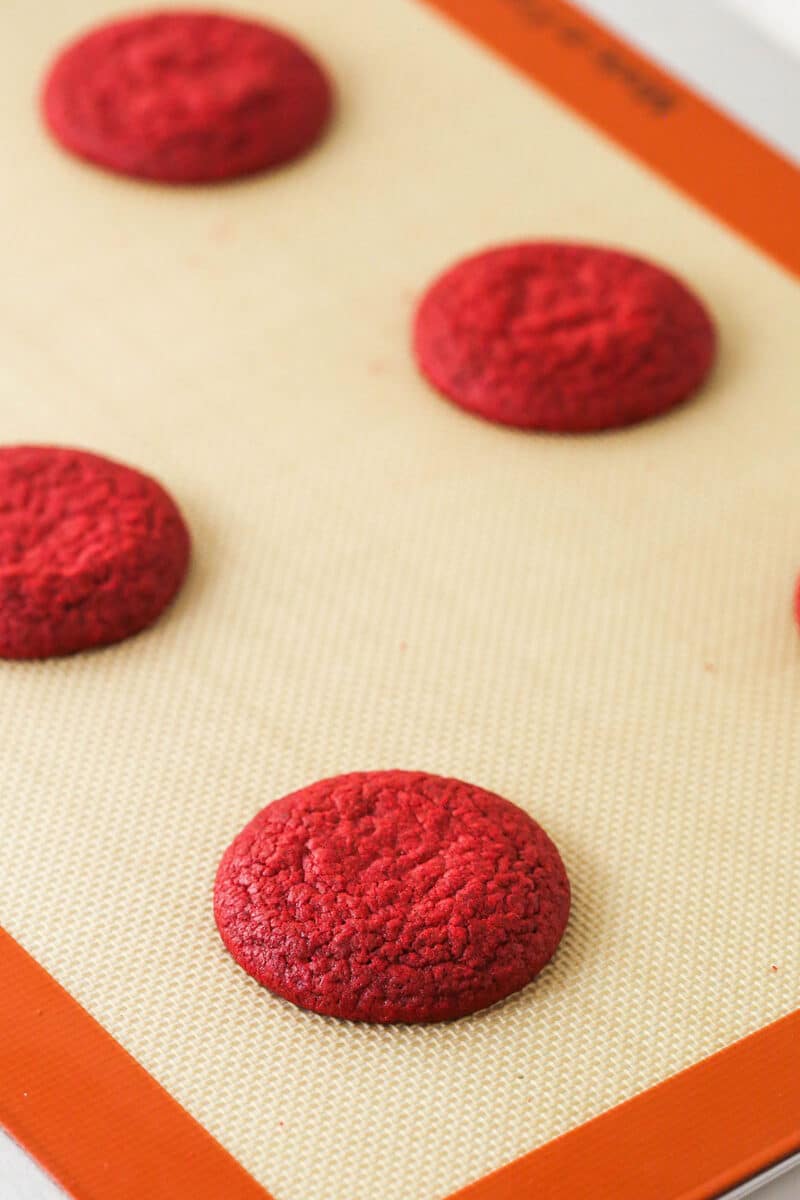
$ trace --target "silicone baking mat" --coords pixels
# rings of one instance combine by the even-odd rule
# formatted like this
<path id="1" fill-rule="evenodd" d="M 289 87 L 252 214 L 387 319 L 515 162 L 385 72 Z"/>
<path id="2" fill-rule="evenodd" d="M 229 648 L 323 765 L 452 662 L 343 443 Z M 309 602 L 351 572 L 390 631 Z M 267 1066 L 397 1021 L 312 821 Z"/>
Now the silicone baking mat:
<path id="1" fill-rule="evenodd" d="M 158 474 L 181 503 L 194 534 L 194 568 L 178 603 L 154 629 L 126 644 L 68 660 L 2 665 L 0 914 L 5 1032 L 0 1118 L 79 1197 L 194 1196 L 435 1200 L 584 1126 L 582 1142 L 551 1146 L 476 1188 L 474 1196 L 515 1195 L 590 1158 L 609 1196 L 706 1196 L 800 1140 L 796 1017 L 691 1073 L 691 1089 L 647 1090 L 798 1007 L 800 647 L 790 610 L 799 563 L 796 171 L 564 5 L 537 3 L 441 4 L 525 71 L 520 72 L 417 0 L 278 1 L 249 10 L 301 34 L 328 64 L 338 84 L 338 118 L 327 140 L 305 160 L 272 176 L 206 189 L 165 189 L 103 175 L 54 149 L 39 125 L 34 90 L 51 53 L 78 29 L 128 7 L 87 0 L 45 6 L 6 0 L 0 18 L 4 43 L 15 48 L 0 79 L 6 241 L 0 340 L 0 413 L 4 440 L 78 443 Z M 437 1027 L 365 1027 L 305 1014 L 254 985 L 225 955 L 210 915 L 218 855 L 265 802 L 314 779 L 346 770 L 401 766 L 454 774 L 498 791 L 530 810 L 563 850 L 574 888 L 574 908 L 564 945 L 533 986 L 487 1013 Z M 722 338 L 714 379 L 696 402 L 649 425 L 589 438 L 556 438 L 494 428 L 439 401 L 414 372 L 408 336 L 414 301 L 431 276 L 462 253 L 527 236 L 607 242 L 663 262 L 698 290 L 715 314 Z M 661 1174 L 614 1192 L 633 1145 L 661 1147 Z M 681 1193 L 669 1185 L 676 1121 L 688 1119 Z M 542 87 L 553 88 L 673 180 L 635 159 Z M 86 1016 L 93 1017 L 183 1109 L 178 1109 Z M 21 946 L 82 1006 L 79 1009 L 22 953 Z M 242 1167 L 235 1166 L 181 1111 L 185 1109 Z M 587 1165 L 569 1197 L 590 1195 Z"/>

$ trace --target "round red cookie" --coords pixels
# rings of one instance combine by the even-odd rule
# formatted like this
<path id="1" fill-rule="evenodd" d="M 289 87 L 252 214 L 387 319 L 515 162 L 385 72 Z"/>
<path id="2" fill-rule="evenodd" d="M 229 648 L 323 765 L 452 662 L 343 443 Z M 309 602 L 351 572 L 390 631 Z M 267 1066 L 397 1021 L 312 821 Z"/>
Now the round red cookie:
<path id="1" fill-rule="evenodd" d="M 656 266 L 628 254 L 592 246 L 541 242 L 503 246 L 463 260 L 441 275 L 426 292 L 415 315 L 414 348 L 420 369 L 435 388 L 458 405 L 487 419 L 511 426 L 559 432 L 587 432 L 631 424 L 664 412 L 686 399 L 701 385 L 711 366 L 715 351 L 715 330 L 703 305 L 678 279 Z"/>
<path id="2" fill-rule="evenodd" d="M 378 771 L 345 775 L 319 782 L 268 805 L 247 825 L 224 854 L 215 881 L 214 910 L 222 940 L 237 962 L 263 985 L 301 1007 L 332 1016 L 371 1022 L 429 1022 L 456 1018 L 488 1006 L 525 986 L 552 957 L 564 931 L 570 906 L 570 887 L 558 850 L 542 829 L 519 807 L 477 786 L 428 774 L 402 771 Z"/>
<path id="3" fill-rule="evenodd" d="M 321 68 L 295 40 L 264 24 L 203 12 L 166 11 L 112 22 L 98 27 L 67 47 L 55 61 L 47 78 L 43 95 L 44 116 L 54 136 L 68 149 L 91 162 L 119 173 L 171 183 L 211 182 L 253 173 L 292 159 L 309 148 L 321 134 L 331 112 L 331 88 Z"/>
<path id="4" fill-rule="evenodd" d="M 189 555 L 189 534 L 175 503 L 156 481 L 128 467 L 82 450 L 42 446 L 0 447 L 0 658 L 29 659 L 63 655 L 124 639 L 151 624 L 174 597 L 185 576 Z"/>

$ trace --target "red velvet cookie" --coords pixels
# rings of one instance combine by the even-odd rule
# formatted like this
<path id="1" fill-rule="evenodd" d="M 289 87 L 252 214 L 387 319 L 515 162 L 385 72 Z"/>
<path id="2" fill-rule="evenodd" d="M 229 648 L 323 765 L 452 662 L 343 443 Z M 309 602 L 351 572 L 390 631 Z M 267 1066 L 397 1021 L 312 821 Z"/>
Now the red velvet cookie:
<path id="1" fill-rule="evenodd" d="M 171 183 L 209 182 L 253 173 L 292 159 L 309 148 L 321 134 L 331 111 L 331 89 L 322 69 L 296 41 L 264 24 L 201 12 L 166 11 L 112 22 L 98 27 L 67 47 L 52 65 L 43 94 L 44 116 L 53 134 L 68 150 L 101 166 L 120 173 Z"/>
<path id="2" fill-rule="evenodd" d="M 189 558 L 189 534 L 175 503 L 156 481 L 128 467 L 84 451 L 44 446 L 0 447 L 0 658 L 29 659 L 63 655 L 127 638 L 152 623 L 172 599 L 183 581 Z"/>
<path id="3" fill-rule="evenodd" d="M 414 346 L 419 368 L 436 389 L 462 408 L 505 425 L 561 432 L 595 431 L 637 422 L 668 410 L 690 396 L 706 378 L 715 354 L 715 330 L 703 305 L 679 280 L 660 268 L 627 254 L 590 246 L 542 242 L 503 246 L 460 261 L 436 280 L 424 295 L 415 317 Z"/>
<path id="4" fill-rule="evenodd" d="M 570 886 L 557 849 L 542 829 L 519 807 L 487 791 L 453 779 L 406 771 L 377 771 L 330 778 L 269 804 L 244 828 L 224 854 L 215 880 L 214 911 L 221 938 L 237 962 L 260 983 L 301 1007 L 336 1017 L 373 1022 L 428 1022 L 456 1018 L 488 1006 L 527 985 L 551 958 L 564 932 L 570 905 Z"/>

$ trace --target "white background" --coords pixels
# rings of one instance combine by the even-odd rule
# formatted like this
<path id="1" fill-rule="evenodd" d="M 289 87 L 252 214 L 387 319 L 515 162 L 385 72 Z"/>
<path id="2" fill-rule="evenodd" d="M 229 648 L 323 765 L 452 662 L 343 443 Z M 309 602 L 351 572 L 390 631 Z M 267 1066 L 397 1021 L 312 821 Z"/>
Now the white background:
<path id="1" fill-rule="evenodd" d="M 800 106 L 800 0 L 581 0 L 581 6 L 595 15 L 695 89 L 800 164 L 800 122 L 796 119 Z"/>

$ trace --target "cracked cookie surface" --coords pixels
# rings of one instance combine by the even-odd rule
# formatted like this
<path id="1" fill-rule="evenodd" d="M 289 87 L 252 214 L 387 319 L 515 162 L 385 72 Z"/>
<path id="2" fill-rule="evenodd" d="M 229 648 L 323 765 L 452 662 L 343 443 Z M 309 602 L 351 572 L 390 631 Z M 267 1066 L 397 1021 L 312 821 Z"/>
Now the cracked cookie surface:
<path id="1" fill-rule="evenodd" d="M 173 500 L 155 480 L 129 467 L 85 451 L 49 446 L 0 446 L 0 657 L 20 659 L 58 656 L 121 640 L 149 626 L 172 600 L 186 574 L 190 546 L 189 532 Z"/>
<path id="2" fill-rule="evenodd" d="M 77 155 L 116 172 L 171 183 L 209 182 L 254 173 L 290 160 L 308 149 L 322 132 L 331 111 L 331 88 L 322 69 L 297 41 L 268 26 L 211 12 L 160 12 L 113 22 L 96 28 L 66 48 L 55 61 L 46 80 L 42 103 L 46 122 L 59 142 Z"/>
<path id="3" fill-rule="evenodd" d="M 326 779 L 269 804 L 238 835 L 222 857 L 216 878 L 213 909 L 223 942 L 238 963 L 260 983 L 303 1008 L 347 1019 L 381 1023 L 437 1021 L 459 1017 L 486 1007 L 527 985 L 553 956 L 566 925 L 570 901 L 569 883 L 559 853 L 547 834 L 519 807 L 479 787 L 429 774 L 403 771 L 374 771 Z"/>
<path id="4" fill-rule="evenodd" d="M 421 371 L 435 388 L 460 407 L 493 421 L 512 426 L 558 432 L 589 432 L 635 423 L 665 411 L 682 402 L 701 386 L 713 362 L 716 331 L 703 305 L 678 279 L 655 265 L 625 253 L 591 246 L 543 242 L 503 246 L 462 260 L 434 281 L 419 304 L 414 325 L 414 350 Z"/>

